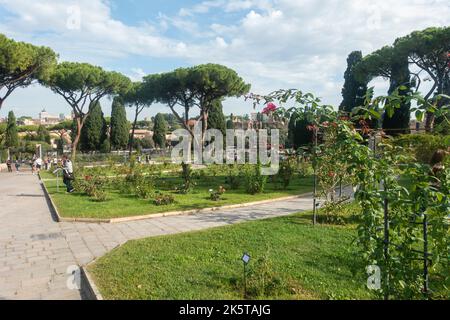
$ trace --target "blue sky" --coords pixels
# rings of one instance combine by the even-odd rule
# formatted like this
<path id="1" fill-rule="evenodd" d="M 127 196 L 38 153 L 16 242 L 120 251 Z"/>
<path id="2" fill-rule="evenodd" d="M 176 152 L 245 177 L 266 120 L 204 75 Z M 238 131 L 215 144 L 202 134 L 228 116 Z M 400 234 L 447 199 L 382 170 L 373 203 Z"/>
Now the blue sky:
<path id="1" fill-rule="evenodd" d="M 14 39 L 49 46 L 59 53 L 61 60 L 90 62 L 106 69 L 120 71 L 136 81 L 146 74 L 169 71 L 179 67 L 211 62 L 224 64 L 236 70 L 247 82 L 252 83 L 252 92 L 265 94 L 280 88 L 296 88 L 319 95 L 325 103 L 339 104 L 347 54 L 354 50 L 360 50 L 367 54 L 412 31 L 432 26 L 450 26 L 450 6 L 448 0 L 398 0 L 394 2 L 385 0 L 261 0 L 209 0 L 205 1 L 155 0 L 148 1 L 140 0 L 0 0 L 0 32 Z M 10 109 L 19 116 L 26 115 L 36 116 L 43 107 L 53 114 L 69 113 L 69 108 L 62 99 L 38 85 L 16 91 L 5 103 L 0 113 L 3 118 Z M 243 114 L 253 112 L 252 104 L 239 99 L 230 99 L 225 102 L 225 113 Z M 165 106 L 155 105 L 145 111 L 144 116 L 150 116 L 160 112 L 169 112 Z M 377 78 L 373 83 L 381 95 L 386 89 L 386 81 Z M 111 101 L 105 99 L 102 103 L 105 114 L 109 114 Z M 75 21 L 79 10 L 79 28 L 70 23 Z"/>

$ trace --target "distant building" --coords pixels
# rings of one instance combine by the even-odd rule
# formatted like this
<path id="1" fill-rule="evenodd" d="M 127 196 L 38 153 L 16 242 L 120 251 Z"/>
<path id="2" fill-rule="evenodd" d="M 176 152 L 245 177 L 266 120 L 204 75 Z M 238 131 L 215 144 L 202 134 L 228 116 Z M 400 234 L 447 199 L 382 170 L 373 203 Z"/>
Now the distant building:
<path id="1" fill-rule="evenodd" d="M 30 126 L 39 125 L 39 121 L 35 119 L 27 118 L 21 118 L 17 120 L 17 125 L 24 126 Z"/>
<path id="2" fill-rule="evenodd" d="M 252 113 L 250 117 L 251 118 L 246 118 L 237 116 L 233 116 L 231 120 L 232 120 L 233 124 L 233 128 L 236 130 L 255 130 L 262 129 L 262 122 L 258 120 L 258 114 L 256 113 Z"/>
<path id="3" fill-rule="evenodd" d="M 17 124 L 23 126 L 36 126 L 41 125 L 48 126 L 55 125 L 68 120 L 72 120 L 71 116 L 66 116 L 62 113 L 57 116 L 52 115 L 49 113 L 44 109 L 38 114 L 38 119 L 33 119 L 30 117 L 22 117 L 17 120 Z"/>
<path id="4" fill-rule="evenodd" d="M 44 108 L 39 114 L 39 124 L 44 125 L 53 125 L 58 124 L 62 121 L 61 118 L 61 114 L 60 116 L 56 116 L 49 114 Z"/>
<path id="5" fill-rule="evenodd" d="M 137 139 L 151 138 L 153 136 L 153 132 L 149 130 L 135 130 L 134 134 L 134 138 Z M 130 130 L 130 135 L 132 132 L 132 130 Z"/>

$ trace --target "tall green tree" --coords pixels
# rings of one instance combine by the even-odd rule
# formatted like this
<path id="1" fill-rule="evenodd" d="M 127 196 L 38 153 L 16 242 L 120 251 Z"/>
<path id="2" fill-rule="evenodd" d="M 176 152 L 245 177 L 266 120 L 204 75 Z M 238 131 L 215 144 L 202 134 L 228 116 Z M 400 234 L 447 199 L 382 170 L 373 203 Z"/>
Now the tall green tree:
<path id="1" fill-rule="evenodd" d="M 170 113 L 164 113 L 163 115 L 171 131 L 173 131 L 182 128 L 182 125 L 175 116 L 174 114 Z"/>
<path id="2" fill-rule="evenodd" d="M 115 150 L 122 150 L 126 148 L 128 144 L 129 140 L 129 125 L 126 112 L 125 106 L 121 97 L 116 97 L 113 101 L 112 105 L 111 118 L 111 127 L 110 140 L 111 148 Z"/>
<path id="3" fill-rule="evenodd" d="M 14 90 L 20 87 L 25 87 L 31 84 L 36 80 L 46 79 L 52 71 L 57 62 L 57 56 L 55 52 L 49 48 L 45 47 L 39 47 L 23 42 L 17 42 L 8 38 L 0 33 L 0 92 L 4 92 L 0 99 L 0 110 L 5 100 L 12 94 Z"/>
<path id="4" fill-rule="evenodd" d="M 295 122 L 294 141 L 294 147 L 297 149 L 301 147 L 311 145 L 313 142 L 313 131 L 308 128 L 311 124 L 308 120 L 306 116 L 298 116 Z"/>
<path id="5" fill-rule="evenodd" d="M 157 75 L 151 75 L 144 80 L 149 91 L 153 90 L 157 101 L 168 105 L 172 112 L 188 132 L 194 137 L 193 129 L 188 125 L 190 118 L 189 113 L 194 106 L 200 108 L 200 117 L 196 120 L 202 122 L 202 131 L 201 144 L 203 144 L 206 131 L 208 128 L 208 120 L 209 114 L 214 102 L 229 97 L 239 97 L 249 92 L 250 88 L 236 72 L 224 66 L 215 64 L 206 64 L 188 68 L 181 68 L 169 73 Z M 183 107 L 183 117 L 176 107 L 178 106 Z"/>
<path id="6" fill-rule="evenodd" d="M 368 83 L 377 77 L 381 77 L 386 79 L 390 79 L 391 75 L 392 62 L 397 54 L 396 49 L 392 46 L 385 46 L 364 57 L 358 64 L 354 66 L 354 73 L 356 80 L 360 82 L 364 82 Z"/>
<path id="7" fill-rule="evenodd" d="M 306 113 L 302 113 L 296 112 L 297 113 L 292 113 L 290 119 L 288 127 L 287 147 L 295 149 L 298 149 L 302 147 L 310 145 L 313 141 L 313 131 L 308 129 L 311 124 L 307 118 Z"/>
<path id="8" fill-rule="evenodd" d="M 383 130 L 389 135 L 397 136 L 397 135 L 410 133 L 411 107 L 411 103 L 406 99 L 401 99 L 393 114 L 389 114 L 387 110 L 383 116 Z M 411 80 L 407 55 L 402 57 L 398 56 L 392 62 L 391 68 L 390 87 L 388 93 L 391 96 L 396 90 L 399 97 L 406 97 L 411 91 Z"/>
<path id="9" fill-rule="evenodd" d="M 401 69 L 400 65 L 406 66 L 402 61 L 406 56 L 410 65 L 414 65 L 418 71 L 410 72 L 410 86 L 415 88 L 416 92 L 420 89 L 425 80 L 431 80 L 431 87 L 427 89 L 424 99 L 430 106 L 434 105 L 439 109 L 446 104 L 444 99 L 437 101 L 435 100 L 446 92 L 445 87 L 445 83 L 450 77 L 450 66 L 449 62 L 450 42 L 450 27 L 445 27 L 441 28 L 430 28 L 420 31 L 416 31 L 404 37 L 399 38 L 394 42 L 393 46 L 386 46 L 365 57 L 362 62 L 356 68 L 358 76 L 366 76 L 370 80 L 378 76 L 391 79 L 391 83 L 396 81 L 398 74 L 397 70 Z M 435 119 L 435 112 L 428 110 L 426 120 L 426 131 L 431 132 Z M 396 75 L 392 78 L 392 71 L 395 71 Z"/>
<path id="10" fill-rule="evenodd" d="M 145 90 L 159 102 L 168 106 L 180 124 L 194 137 L 193 129 L 188 125 L 190 118 L 190 113 L 194 105 L 196 92 L 191 80 L 190 81 L 190 76 L 192 68 L 180 68 L 170 72 L 161 74 L 151 75 L 144 78 Z"/>
<path id="11" fill-rule="evenodd" d="M 3 143 L 5 138 L 5 134 L 7 126 L 7 124 L 5 123 L 0 123 L 0 149 L 3 145 Z"/>
<path id="12" fill-rule="evenodd" d="M 136 130 L 139 117 L 143 110 L 150 107 L 154 101 L 154 92 L 153 86 L 149 89 L 148 85 L 141 82 L 134 82 L 131 86 L 127 93 L 123 95 L 124 102 L 130 107 L 134 108 L 135 112 L 134 120 L 132 124 L 132 128 L 131 133 L 129 136 L 129 152 L 131 156 L 133 150 L 135 130 Z"/>
<path id="13" fill-rule="evenodd" d="M 217 64 L 205 64 L 194 67 L 189 71 L 188 82 L 194 93 L 194 105 L 198 106 L 200 110 L 200 115 L 202 123 L 202 137 L 201 142 L 203 146 L 206 130 L 208 129 L 208 117 L 215 101 L 230 97 L 239 97 L 246 94 L 250 91 L 251 85 L 246 83 L 237 73 L 237 72 L 225 66 Z"/>
<path id="14" fill-rule="evenodd" d="M 159 146 L 160 148 L 164 148 L 167 146 L 166 145 L 167 123 L 164 117 L 161 113 L 158 113 L 155 118 L 154 121 L 153 140 L 155 144 L 155 146 Z"/>
<path id="15" fill-rule="evenodd" d="M 296 123 L 298 116 L 296 113 L 293 113 L 290 118 L 290 120 L 288 126 L 288 134 L 286 146 L 288 148 L 295 148 L 295 139 Z"/>
<path id="16" fill-rule="evenodd" d="M 57 66 L 48 79 L 41 82 L 63 97 L 72 109 L 77 126 L 72 143 L 72 157 L 75 161 L 77 151 L 81 136 L 82 129 L 89 115 L 91 105 L 93 105 L 101 99 L 106 96 L 116 95 L 126 93 L 130 88 L 131 82 L 128 78 L 117 72 L 108 72 L 99 67 L 84 63 L 64 62 L 57 65 Z"/>
<path id="17" fill-rule="evenodd" d="M 48 143 L 46 144 L 50 144 L 51 143 L 51 139 L 49 131 L 47 130 L 45 126 L 41 125 L 38 128 L 36 138 L 37 141 L 42 141 Z"/>
<path id="18" fill-rule="evenodd" d="M 94 151 L 99 151 L 102 145 L 107 138 L 106 129 L 107 131 L 106 121 L 105 121 L 103 112 L 101 108 L 100 102 L 97 101 L 92 103 L 90 107 L 89 114 L 86 120 L 81 133 L 80 144 L 80 149 L 85 152 Z"/>
<path id="19" fill-rule="evenodd" d="M 409 69 L 408 57 L 405 52 L 394 46 L 385 46 L 363 58 L 363 60 L 355 66 L 355 74 L 358 79 L 363 79 L 368 82 L 377 77 L 382 77 L 390 80 L 390 85 L 388 93 L 390 95 L 396 91 L 401 100 L 398 104 L 393 113 L 385 112 L 383 116 L 383 127 L 388 134 L 395 135 L 409 132 L 410 112 L 411 105 L 405 97 L 410 93 L 412 84 L 411 79 L 411 72 Z M 376 127 L 374 118 L 371 127 Z"/>
<path id="20" fill-rule="evenodd" d="M 361 51 L 354 51 L 347 57 L 347 69 L 344 76 L 345 80 L 344 86 L 342 90 L 343 101 L 340 106 L 340 110 L 350 113 L 352 112 L 354 108 L 364 105 L 364 98 L 368 89 L 366 81 L 358 81 L 355 76 L 354 71 L 355 66 L 362 61 L 362 55 Z"/>
<path id="21" fill-rule="evenodd" d="M 17 147 L 19 144 L 19 140 L 17 127 L 16 122 L 16 118 L 13 111 L 9 111 L 8 116 L 7 125 L 5 135 L 5 147 L 10 148 Z"/>
<path id="22" fill-rule="evenodd" d="M 234 114 L 231 114 L 229 119 L 227 120 L 226 124 L 226 128 L 230 130 L 233 130 L 234 128 L 234 121 L 233 123 L 234 118 Z"/>
<path id="23" fill-rule="evenodd" d="M 432 87 L 424 97 L 426 101 L 432 100 L 439 95 L 445 94 L 446 81 L 450 80 L 450 67 L 448 54 L 450 53 L 450 27 L 445 27 L 439 28 L 433 27 L 420 31 L 416 31 L 404 37 L 398 38 L 393 45 L 400 51 L 402 55 L 407 55 L 409 59 L 409 63 L 416 65 L 420 70 L 424 71 L 432 83 Z M 435 114 L 428 111 L 426 121 L 426 130 L 431 133 L 435 119 Z M 443 100 L 437 103 L 438 109 L 444 105 Z M 420 77 L 416 75 L 416 79 L 419 87 L 421 83 Z"/>
<path id="24" fill-rule="evenodd" d="M 226 131 L 226 119 L 223 112 L 223 106 L 221 100 L 216 100 L 218 101 L 214 101 L 210 110 L 208 120 L 208 128 L 215 129 L 219 130 L 225 137 Z"/>

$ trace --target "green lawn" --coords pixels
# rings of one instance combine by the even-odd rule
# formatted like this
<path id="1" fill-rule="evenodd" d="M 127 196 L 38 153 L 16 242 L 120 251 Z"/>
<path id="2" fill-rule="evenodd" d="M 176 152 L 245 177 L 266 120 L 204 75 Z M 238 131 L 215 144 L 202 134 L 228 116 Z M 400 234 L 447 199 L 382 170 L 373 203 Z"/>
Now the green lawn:
<path id="1" fill-rule="evenodd" d="M 304 213 L 286 217 L 249 222 L 197 232 L 132 241 L 101 258 L 88 268 L 105 299 L 243 299 L 243 265 L 240 259 L 244 251 L 253 256 L 249 266 L 247 299 L 369 299 L 374 298 L 366 288 L 365 267 L 350 250 L 356 231 L 352 226 L 343 227 L 322 225 L 314 227 L 309 214 Z"/>
<path id="2" fill-rule="evenodd" d="M 57 182 L 54 176 L 44 172 L 41 176 L 61 216 L 68 218 L 93 218 L 106 219 L 135 216 L 158 213 L 174 211 L 197 209 L 227 205 L 245 203 L 307 193 L 311 192 L 313 181 L 311 177 L 303 178 L 295 177 L 292 181 L 291 185 L 284 191 L 278 184 L 268 183 L 264 193 L 255 195 L 250 195 L 246 193 L 243 187 L 237 190 L 228 190 L 220 201 L 214 201 L 210 200 L 209 189 L 216 189 L 222 185 L 227 188 L 224 176 L 207 176 L 194 181 L 198 184 L 193 191 L 186 195 L 178 194 L 173 191 L 174 186 L 181 184 L 181 179 L 177 177 L 165 176 L 159 183 L 158 190 L 172 194 L 175 199 L 175 203 L 167 206 L 156 206 L 152 200 L 139 199 L 135 195 L 129 194 L 123 194 L 116 190 L 107 188 L 108 198 L 106 202 L 96 202 L 83 194 L 79 193 L 70 194 L 66 194 L 64 186 L 60 181 L 60 192 L 57 192 Z"/>

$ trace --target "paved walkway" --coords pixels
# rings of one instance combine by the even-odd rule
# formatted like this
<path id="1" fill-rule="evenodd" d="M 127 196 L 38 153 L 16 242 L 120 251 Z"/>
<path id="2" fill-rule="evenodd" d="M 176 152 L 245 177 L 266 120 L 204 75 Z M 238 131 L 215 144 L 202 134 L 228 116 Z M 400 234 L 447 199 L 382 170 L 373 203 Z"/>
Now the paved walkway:
<path id="1" fill-rule="evenodd" d="M 113 224 L 56 223 L 52 215 L 38 178 L 29 173 L 13 174 L 0 173 L 0 299 L 81 299 L 81 292 L 68 289 L 66 284 L 68 279 L 67 268 L 74 265 L 81 266 L 90 262 L 129 240 L 204 229 L 246 221 L 287 215 L 304 210 L 311 210 L 312 200 L 308 198 L 285 201 L 237 209 L 219 211 L 194 215 L 165 217 L 125 223 Z"/>

